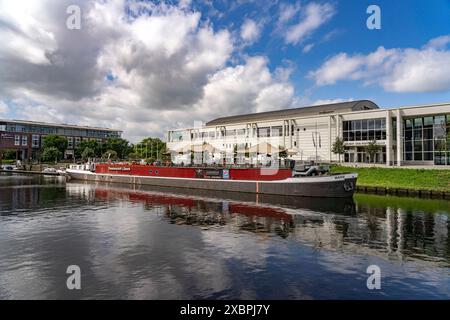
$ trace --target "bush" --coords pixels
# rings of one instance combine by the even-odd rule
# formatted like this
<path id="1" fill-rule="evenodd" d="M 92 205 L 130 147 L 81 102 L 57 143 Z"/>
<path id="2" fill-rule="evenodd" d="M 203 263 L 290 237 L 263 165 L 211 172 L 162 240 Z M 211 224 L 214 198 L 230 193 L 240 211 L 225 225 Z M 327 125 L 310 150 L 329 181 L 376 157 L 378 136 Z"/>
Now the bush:
<path id="1" fill-rule="evenodd" d="M 16 150 L 12 149 L 5 149 L 2 153 L 2 159 L 7 160 L 15 160 L 16 158 Z"/>
<path id="2" fill-rule="evenodd" d="M 7 160 L 2 160 L 1 164 L 2 163 L 3 164 L 12 165 L 16 164 L 16 160 L 6 159 Z"/>

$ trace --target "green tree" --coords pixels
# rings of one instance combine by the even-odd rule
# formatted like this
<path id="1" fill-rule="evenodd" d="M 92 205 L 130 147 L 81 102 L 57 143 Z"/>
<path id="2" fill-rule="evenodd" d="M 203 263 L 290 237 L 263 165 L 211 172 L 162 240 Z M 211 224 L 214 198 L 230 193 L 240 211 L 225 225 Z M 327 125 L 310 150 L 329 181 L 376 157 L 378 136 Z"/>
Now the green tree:
<path id="1" fill-rule="evenodd" d="M 167 151 L 166 150 L 166 143 L 161 140 L 162 139 L 149 137 L 144 139 L 140 142 L 134 147 L 135 151 L 139 154 L 141 158 L 153 158 L 159 160 L 165 160 Z"/>
<path id="2" fill-rule="evenodd" d="M 339 162 L 341 162 L 341 155 L 345 153 L 345 148 L 343 139 L 339 137 L 336 137 L 336 139 L 332 146 L 332 151 L 333 153 L 338 155 Z"/>
<path id="3" fill-rule="evenodd" d="M 377 145 L 376 141 L 374 140 L 372 141 L 370 141 L 365 147 L 365 151 L 368 155 L 369 153 L 370 161 L 371 163 L 373 160 L 373 156 L 378 153 L 381 149 L 381 146 Z"/>
<path id="4" fill-rule="evenodd" d="M 108 150 L 112 150 L 116 152 L 119 159 L 124 159 L 131 151 L 132 153 L 132 149 L 128 141 L 124 139 L 120 138 L 108 138 L 104 145 L 104 149 Z"/>
<path id="5" fill-rule="evenodd" d="M 113 150 L 107 150 L 103 155 L 102 157 L 105 159 L 108 159 L 113 160 L 117 159 L 117 152 Z"/>
<path id="6" fill-rule="evenodd" d="M 81 141 L 75 149 L 75 157 L 78 158 L 82 158 L 82 154 L 85 149 L 88 148 L 93 150 L 95 155 L 95 157 L 101 157 L 102 155 L 102 144 L 98 142 L 95 140 L 91 140 L 87 141 Z"/>
<path id="7" fill-rule="evenodd" d="M 2 158 L 5 160 L 15 160 L 16 158 L 16 150 L 12 149 L 6 149 L 0 152 L 2 152 Z"/>
<path id="8" fill-rule="evenodd" d="M 96 156 L 95 153 L 94 149 L 87 147 L 86 147 L 81 154 L 81 158 L 84 160 L 87 160 L 88 158 L 92 158 Z"/>
<path id="9" fill-rule="evenodd" d="M 54 161 L 56 162 L 62 158 L 62 153 L 55 147 L 48 147 L 43 150 L 42 155 L 41 157 L 43 161 L 49 162 Z"/>
<path id="10" fill-rule="evenodd" d="M 128 158 L 131 160 L 136 160 L 140 158 L 140 155 L 138 153 L 132 152 L 128 154 Z"/>
<path id="11" fill-rule="evenodd" d="M 64 137 L 58 135 L 52 134 L 45 136 L 43 140 L 43 148 L 44 150 L 48 148 L 55 148 L 63 155 L 65 152 L 68 146 L 68 140 Z"/>

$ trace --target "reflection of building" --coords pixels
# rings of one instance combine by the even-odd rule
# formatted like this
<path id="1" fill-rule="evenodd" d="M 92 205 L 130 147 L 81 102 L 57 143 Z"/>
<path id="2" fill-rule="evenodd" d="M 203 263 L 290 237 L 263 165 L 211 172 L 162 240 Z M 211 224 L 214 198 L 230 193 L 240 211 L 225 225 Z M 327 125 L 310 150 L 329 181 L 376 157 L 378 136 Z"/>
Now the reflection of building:
<path id="1" fill-rule="evenodd" d="M 96 140 L 102 142 L 111 137 L 120 137 L 122 132 L 117 130 L 112 129 L 70 125 L 62 124 L 54 124 L 30 121 L 8 120 L 0 120 L 0 153 L 6 149 L 16 150 L 16 158 L 20 160 L 37 159 L 39 150 L 41 150 L 43 143 L 43 138 L 47 135 L 54 134 L 66 137 L 68 141 L 68 148 L 65 154 L 65 158 L 73 158 L 75 148 L 81 141 L 92 140 Z"/>
<path id="2" fill-rule="evenodd" d="M 71 197 L 78 196 L 89 201 L 96 200 L 116 202 L 122 201 L 143 204 L 144 208 L 162 213 L 169 223 L 188 225 L 200 227 L 204 230 L 209 229 L 254 233 L 264 237 L 274 235 L 307 244 L 319 249 L 334 250 L 390 258 L 402 259 L 406 257 L 418 261 L 422 260 L 447 263 L 450 250 L 449 233 L 450 223 L 447 215 L 448 209 L 430 211 L 422 210 L 405 210 L 393 204 L 388 207 L 380 207 L 371 205 L 379 196 L 367 196 L 374 198 L 366 203 L 362 200 L 350 209 L 345 203 L 331 207 L 318 205 L 330 199 L 319 199 L 286 205 L 275 205 L 283 202 L 272 198 L 273 204 L 259 203 L 244 200 L 219 198 L 220 194 L 216 197 L 189 196 L 162 188 L 156 188 L 152 191 L 122 189 L 111 185 L 104 187 L 97 185 L 71 183 L 66 186 Z M 335 204 L 334 200 L 329 204 Z"/>
<path id="3" fill-rule="evenodd" d="M 346 150 L 342 160 L 352 163 L 374 162 L 392 165 L 412 164 L 435 165 L 450 165 L 450 104 L 441 104 L 391 109 L 381 109 L 373 102 L 366 100 L 341 103 L 225 117 L 213 120 L 200 127 L 169 131 L 167 139 L 169 148 L 172 152 L 172 157 L 175 162 L 191 162 L 191 153 L 195 153 L 195 148 L 207 144 L 214 148 L 214 152 L 205 156 L 203 151 L 201 157 L 209 162 L 215 159 L 216 162 L 251 162 L 259 157 L 272 154 L 265 147 L 258 151 L 258 146 L 269 145 L 276 147 L 281 146 L 287 149 L 288 154 L 297 160 L 312 160 L 337 161 L 339 156 L 332 153 L 332 146 L 337 136 L 344 140 Z M 381 150 L 371 157 L 366 152 L 365 147 L 374 140 Z M 256 152 L 251 151 L 256 148 Z"/>

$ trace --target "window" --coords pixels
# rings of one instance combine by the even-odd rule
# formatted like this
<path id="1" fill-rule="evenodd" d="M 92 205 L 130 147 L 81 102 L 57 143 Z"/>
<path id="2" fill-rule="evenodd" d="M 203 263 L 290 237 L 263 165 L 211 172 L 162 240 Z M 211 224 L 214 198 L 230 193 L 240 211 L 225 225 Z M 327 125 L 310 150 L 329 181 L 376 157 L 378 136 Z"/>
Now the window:
<path id="1" fill-rule="evenodd" d="M 32 147 L 35 148 L 39 148 L 39 135 L 32 135 Z"/>
<path id="2" fill-rule="evenodd" d="M 343 121 L 343 137 L 344 141 L 364 141 L 381 140 L 385 140 L 386 136 L 385 119 L 369 119 L 365 120 Z"/>
<path id="3" fill-rule="evenodd" d="M 6 131 L 6 125 L 0 125 L 0 131 Z"/>
<path id="4" fill-rule="evenodd" d="M 14 145 L 16 146 L 20 146 L 20 136 L 19 135 L 15 135 L 15 140 Z"/>
<path id="5" fill-rule="evenodd" d="M 28 142 L 28 136 L 22 136 L 22 146 L 27 146 Z"/>
<path id="6" fill-rule="evenodd" d="M 258 128 L 258 137 L 270 137 L 270 128 L 268 127 L 264 127 L 262 128 Z"/>
<path id="7" fill-rule="evenodd" d="M 76 137 L 75 140 L 75 147 L 77 147 L 79 145 L 81 141 L 80 137 Z"/>
<path id="8" fill-rule="evenodd" d="M 272 127 L 272 136 L 282 136 L 282 126 L 274 126 L 276 127 Z"/>
<path id="9" fill-rule="evenodd" d="M 236 135 L 236 130 L 226 130 L 226 136 L 228 137 L 232 137 Z"/>
<path id="10" fill-rule="evenodd" d="M 417 129 L 421 129 L 423 124 L 423 119 L 421 118 L 417 118 L 413 120 L 414 124 L 414 128 Z"/>
<path id="11" fill-rule="evenodd" d="M 404 139 L 404 160 L 425 161 L 434 161 L 435 164 L 446 164 L 446 154 L 450 149 L 446 139 L 449 130 L 446 127 L 446 115 L 441 115 L 439 116 L 431 116 L 408 119 L 404 119 L 404 129 L 403 133 Z"/>
<path id="12" fill-rule="evenodd" d="M 67 137 L 68 143 L 68 149 L 73 149 L 73 137 Z"/>

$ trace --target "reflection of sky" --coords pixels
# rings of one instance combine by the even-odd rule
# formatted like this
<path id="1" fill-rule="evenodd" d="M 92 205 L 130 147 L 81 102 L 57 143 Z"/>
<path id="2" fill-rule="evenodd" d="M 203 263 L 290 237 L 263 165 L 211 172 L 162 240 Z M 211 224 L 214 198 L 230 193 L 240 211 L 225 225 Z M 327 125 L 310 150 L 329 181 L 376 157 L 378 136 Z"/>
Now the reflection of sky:
<path id="1" fill-rule="evenodd" d="M 288 209 L 297 213 L 294 217 L 294 227 L 285 240 L 273 232 L 277 220 L 235 214 L 227 216 L 225 226 L 196 226 L 172 224 L 165 214 L 168 209 L 165 205 L 154 206 L 138 202 L 129 202 L 126 198 L 96 199 L 93 186 L 69 184 L 65 193 L 56 188 L 52 198 L 44 188 L 38 190 L 33 204 L 28 197 L 17 216 L 0 215 L 0 298 L 139 298 L 158 299 L 209 298 L 293 298 L 297 299 L 354 298 L 450 298 L 448 259 L 448 216 L 444 214 L 415 214 L 393 208 L 384 211 L 360 208 L 356 215 L 325 214 L 307 209 Z M 69 264 L 79 264 L 82 271 L 82 292 L 68 291 L 65 287 L 66 269 Z M 366 289 L 366 267 L 371 264 L 380 265 L 382 272 L 382 291 L 377 293 Z M 255 233 L 241 228 L 248 220 L 266 224 L 264 232 Z M 426 256 L 421 259 L 412 244 L 421 245 Z M 7 208 L 8 192 L 0 196 L 2 207 Z M 217 210 L 221 206 L 210 205 L 207 210 Z M 397 255 L 401 250 L 401 260 Z M 192 215 L 196 209 L 190 209 Z"/>

